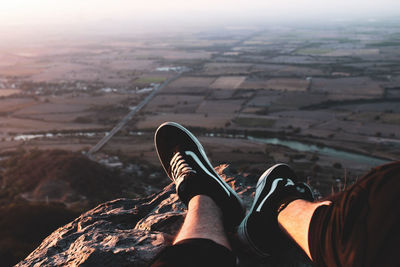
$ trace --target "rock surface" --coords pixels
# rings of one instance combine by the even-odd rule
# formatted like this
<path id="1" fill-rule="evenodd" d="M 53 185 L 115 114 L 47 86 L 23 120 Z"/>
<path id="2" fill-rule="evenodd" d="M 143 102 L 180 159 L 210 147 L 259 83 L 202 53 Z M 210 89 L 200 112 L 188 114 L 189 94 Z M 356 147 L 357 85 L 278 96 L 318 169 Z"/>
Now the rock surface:
<path id="1" fill-rule="evenodd" d="M 143 199 L 119 199 L 107 202 L 83 214 L 72 222 L 58 229 L 45 239 L 40 246 L 16 266 L 145 266 L 160 251 L 166 246 L 170 244 L 182 223 L 187 209 L 179 200 L 176 194 L 174 185 L 170 184 L 159 193 Z M 279 257 L 272 257 L 265 259 L 260 259 L 250 253 L 246 248 L 242 247 L 233 233 L 227 233 L 234 249 L 238 254 L 241 266 L 311 266 L 305 255 L 296 247 L 291 248 L 286 254 Z M 254 188 L 257 177 L 247 177 L 232 173 L 227 165 L 220 165 L 215 170 L 240 194 L 249 209 L 254 195 Z"/>

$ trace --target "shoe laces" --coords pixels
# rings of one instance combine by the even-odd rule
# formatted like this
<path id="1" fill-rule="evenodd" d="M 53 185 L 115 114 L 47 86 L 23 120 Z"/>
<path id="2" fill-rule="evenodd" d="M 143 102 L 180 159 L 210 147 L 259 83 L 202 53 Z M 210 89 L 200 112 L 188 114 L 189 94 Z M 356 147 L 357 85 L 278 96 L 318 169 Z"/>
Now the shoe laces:
<path id="1" fill-rule="evenodd" d="M 183 157 L 181 153 L 177 152 L 172 158 L 170 162 L 171 170 L 171 174 L 174 180 L 177 181 L 183 179 L 190 173 L 196 173 L 196 171 L 192 169 Z"/>

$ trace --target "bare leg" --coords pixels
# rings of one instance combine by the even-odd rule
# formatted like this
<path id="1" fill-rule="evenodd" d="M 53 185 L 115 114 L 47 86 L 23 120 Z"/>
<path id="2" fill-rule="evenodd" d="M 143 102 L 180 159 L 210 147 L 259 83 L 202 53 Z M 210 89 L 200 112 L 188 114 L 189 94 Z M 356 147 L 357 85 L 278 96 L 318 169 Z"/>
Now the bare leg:
<path id="1" fill-rule="evenodd" d="M 185 239 L 194 238 L 202 238 L 209 239 L 219 244 L 231 249 L 229 242 L 227 238 L 223 227 L 222 218 L 222 213 L 220 209 L 210 197 L 203 195 L 197 195 L 190 200 L 188 206 L 188 211 L 184 222 L 181 229 L 173 243 L 174 244 Z"/>
<path id="2" fill-rule="evenodd" d="M 304 200 L 299 199 L 292 202 L 284 209 L 279 213 L 278 217 L 278 221 L 280 225 L 292 238 L 305 252 L 312 261 L 310 253 L 308 242 L 308 235 L 310 223 L 315 210 L 322 205 L 330 205 L 332 201 L 316 202 L 311 202 Z"/>

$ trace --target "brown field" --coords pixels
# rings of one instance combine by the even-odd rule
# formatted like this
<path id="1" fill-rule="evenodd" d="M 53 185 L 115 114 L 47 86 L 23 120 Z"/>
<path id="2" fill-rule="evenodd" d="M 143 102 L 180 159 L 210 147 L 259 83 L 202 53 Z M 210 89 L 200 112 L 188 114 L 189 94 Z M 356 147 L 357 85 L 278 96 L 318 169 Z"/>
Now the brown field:
<path id="1" fill-rule="evenodd" d="M 130 96 L 114 94 L 93 97 L 83 94 L 75 98 L 70 95 L 51 97 L 40 97 L 41 101 L 34 100 L 29 98 L 16 98 L 0 99 L 0 112 L 8 112 L 8 117 L 0 117 L 0 127 L 6 132 L 23 133 L 49 131 L 49 132 L 68 130 L 83 131 L 87 129 L 101 129 L 112 126 L 105 126 L 108 122 L 117 120 L 125 114 L 112 111 L 123 102 L 130 101 L 133 105 L 137 102 L 136 95 Z M 110 110 L 107 114 L 100 114 L 102 109 Z M 96 122 L 101 120 L 101 125 Z"/>
<path id="2" fill-rule="evenodd" d="M 310 94 L 307 92 L 288 92 L 279 96 L 272 104 L 270 108 L 272 110 L 277 110 L 281 111 L 287 109 L 292 110 L 308 106 L 313 104 L 317 104 L 322 102 L 328 100 L 328 97 L 324 95 L 318 94 Z"/>
<path id="3" fill-rule="evenodd" d="M 211 88 L 220 89 L 229 89 L 233 90 L 239 88 L 241 84 L 245 81 L 246 77 L 244 76 L 222 76 L 224 77 L 220 77 L 216 80 L 210 85 Z"/>
<path id="4" fill-rule="evenodd" d="M 37 120 L 41 120 L 47 122 L 72 123 L 79 118 L 90 118 L 90 117 L 94 118 L 96 117 L 96 113 L 92 112 L 75 112 L 67 113 L 69 112 L 65 113 L 40 113 L 24 114 L 15 116 L 15 117 L 27 119 Z M 90 124 L 90 123 L 87 119 L 84 124 Z"/>
<path id="5" fill-rule="evenodd" d="M 212 117 L 215 114 L 223 113 L 225 114 L 229 114 L 232 116 L 241 109 L 241 107 L 244 102 L 244 100 L 206 100 L 201 103 L 196 111 L 196 113 L 200 113 L 207 114 Z"/>
<path id="6" fill-rule="evenodd" d="M 203 72 L 210 75 L 228 75 L 243 74 L 247 74 L 252 66 L 252 64 L 242 63 L 238 63 L 234 62 L 236 63 L 206 63 L 203 68 Z"/>
<path id="7" fill-rule="evenodd" d="M 233 123 L 234 123 L 240 127 L 255 127 L 268 128 L 272 127 L 275 123 L 275 118 L 267 116 L 263 116 L 245 115 L 244 115 L 236 117 L 233 121 Z"/>
<path id="8" fill-rule="evenodd" d="M 49 62 L 47 65 L 42 67 L 37 73 L 31 74 L 32 80 L 36 82 L 53 81 L 63 80 L 69 78 L 73 78 L 81 80 L 94 80 L 97 78 L 95 74 L 93 74 L 97 72 L 93 66 L 87 66 L 79 64 L 60 62 Z"/>
<path id="9" fill-rule="evenodd" d="M 323 56 L 339 57 L 348 56 L 368 56 L 379 55 L 380 51 L 379 49 L 348 49 L 344 50 L 338 49 L 340 50 L 337 50 L 323 54 Z"/>
<path id="10" fill-rule="evenodd" d="M 281 55 L 283 56 L 277 56 L 271 59 L 270 62 L 273 63 L 277 63 L 294 64 L 305 64 L 313 62 L 312 58 L 308 56 L 285 56 Z"/>
<path id="11" fill-rule="evenodd" d="M 266 82 L 266 88 L 269 89 L 285 91 L 306 91 L 310 83 L 306 80 L 300 79 L 294 79 L 274 78 L 276 79 L 271 79 Z"/>
<path id="12" fill-rule="evenodd" d="M 366 136 L 376 136 L 378 132 L 383 136 L 389 136 L 393 134 L 398 135 L 400 129 L 399 125 L 385 124 L 386 123 L 374 122 L 352 121 L 346 121 L 333 120 L 317 126 L 316 128 L 327 130 L 331 130 L 333 132 L 343 132 L 352 134 L 356 134 Z"/>
<path id="13" fill-rule="evenodd" d="M 80 94 L 77 96 L 65 95 L 62 97 L 54 97 L 48 98 L 51 103 L 65 105 L 63 104 L 74 105 L 84 105 L 88 108 L 98 106 L 118 105 L 125 100 L 131 100 L 133 101 L 141 99 L 139 95 L 133 94 L 125 95 L 114 93 L 109 93 L 99 96 L 91 96 L 87 94 Z"/>
<path id="14" fill-rule="evenodd" d="M 209 87 L 210 84 L 214 82 L 215 78 L 203 77 L 182 77 L 168 85 L 168 88 L 205 88 Z"/>
<path id="15" fill-rule="evenodd" d="M 216 89 L 212 90 L 208 96 L 208 99 L 231 99 L 235 92 L 234 90 L 229 90 Z"/>
<path id="16" fill-rule="evenodd" d="M 358 113 L 354 113 L 347 117 L 349 120 L 364 121 L 372 121 L 390 124 L 396 125 L 400 125 L 400 114 L 398 113 L 391 113 L 371 112 L 360 112 Z M 400 127 L 399 130 L 400 132 Z"/>
<path id="17" fill-rule="evenodd" d="M 43 70 L 33 65 L 31 65 L 31 66 L 23 64 L 19 64 L 17 65 L 2 67 L 0 67 L 0 75 L 9 76 L 29 76 L 33 75 L 38 74 Z"/>
<path id="18" fill-rule="evenodd" d="M 30 98 L 8 98 L 6 99 L 0 99 L 0 111 L 1 113 L 6 112 L 12 112 L 19 109 L 26 107 L 29 107 L 30 105 L 34 105 L 38 102 Z"/>
<path id="19" fill-rule="evenodd" d="M 378 82 L 374 81 L 370 78 L 366 77 L 350 77 L 346 78 L 339 78 L 335 79 L 317 78 L 313 79 L 312 82 L 311 91 L 320 92 L 325 92 L 329 94 L 336 95 L 341 95 L 345 98 L 352 95 L 376 97 L 382 96 L 383 90 L 380 86 Z"/>
<path id="20" fill-rule="evenodd" d="M 20 89 L 0 89 L 0 97 L 4 97 L 9 96 L 16 94 L 18 94 L 22 92 Z"/>
<path id="21" fill-rule="evenodd" d="M 87 124 L 72 123 L 68 123 L 58 122 L 60 123 L 52 122 L 47 122 L 35 120 L 14 118 L 8 118 L 0 117 L 0 127 L 3 132 L 25 133 L 40 132 L 49 132 L 67 130 L 72 130 L 83 131 L 89 129 L 103 129 L 105 125 Z"/>
<path id="22" fill-rule="evenodd" d="M 264 73 L 269 76 L 278 76 L 280 77 L 284 76 L 289 77 L 293 77 L 293 74 L 296 74 L 297 78 L 299 76 L 317 76 L 325 74 L 322 70 L 309 67 L 305 67 L 291 66 L 286 65 L 266 64 L 256 64 L 258 65 L 254 65 L 251 69 L 252 72 L 260 72 Z"/>
<path id="23" fill-rule="evenodd" d="M 354 112 L 387 112 L 400 113 L 400 106 L 397 101 L 386 101 L 384 102 L 370 103 L 358 104 L 354 104 L 340 105 L 339 108 L 343 110 L 346 110 Z"/>
<path id="24" fill-rule="evenodd" d="M 275 73 L 277 74 L 275 75 L 293 76 L 293 73 L 296 73 L 296 76 L 317 76 L 322 75 L 325 73 L 321 70 L 308 67 L 289 66 L 285 66 Z"/>
<path id="25" fill-rule="evenodd" d="M 152 60 L 146 60 L 134 59 L 128 58 L 130 59 L 120 60 L 122 59 L 117 60 L 113 60 L 107 65 L 105 66 L 113 70 L 128 70 L 130 71 L 135 70 L 146 71 L 150 71 L 154 69 L 159 65 Z"/>
<path id="26" fill-rule="evenodd" d="M 241 114 L 255 114 L 261 112 L 265 111 L 264 110 L 263 108 L 257 107 L 246 107 L 241 110 Z"/>
<path id="27" fill-rule="evenodd" d="M 264 80 L 253 80 L 247 81 L 240 87 L 242 87 L 246 89 L 268 89 L 284 91 L 306 91 L 309 85 L 308 81 L 304 79 L 281 78 L 272 78 L 274 79 Z"/>
<path id="28" fill-rule="evenodd" d="M 251 99 L 247 104 L 248 107 L 267 107 L 269 106 L 276 101 L 279 97 L 279 95 L 274 95 L 270 96 L 257 96 Z"/>
<path id="29" fill-rule="evenodd" d="M 39 114 L 70 113 L 74 113 L 81 112 L 87 110 L 88 107 L 85 105 L 81 105 L 77 104 L 73 105 L 69 104 L 64 104 L 56 103 L 58 104 L 50 103 L 36 103 L 38 104 L 34 105 L 21 109 L 18 111 L 14 112 L 14 115 L 20 116 L 27 115 Z"/>
<path id="30" fill-rule="evenodd" d="M 148 59 L 161 58 L 169 60 L 183 60 L 204 59 L 208 59 L 211 57 L 212 53 L 213 52 L 209 52 L 200 50 L 193 51 L 175 50 L 148 50 L 143 49 L 139 50 L 135 50 L 132 54 L 132 55 L 136 56 L 137 59 Z"/>
<path id="31" fill-rule="evenodd" d="M 163 88 L 160 92 L 164 93 L 177 94 L 185 94 L 190 95 L 188 94 L 201 95 L 207 95 L 209 91 L 209 89 L 201 87 L 169 87 L 167 88 Z"/>
<path id="32" fill-rule="evenodd" d="M 136 128 L 141 130 L 145 129 L 154 130 L 162 123 L 168 121 L 174 121 L 179 123 L 185 126 L 202 127 L 210 129 L 217 128 L 221 128 L 225 127 L 227 123 L 231 120 L 233 114 L 210 114 L 206 117 L 205 114 L 179 114 L 167 113 L 169 114 L 147 115 L 144 119 L 139 121 L 136 125 Z"/>
<path id="33" fill-rule="evenodd" d="M 171 95 L 164 94 L 155 96 L 153 100 L 146 106 L 144 110 L 150 112 L 189 112 L 194 113 L 197 108 L 204 99 L 204 96 L 186 95 Z"/>

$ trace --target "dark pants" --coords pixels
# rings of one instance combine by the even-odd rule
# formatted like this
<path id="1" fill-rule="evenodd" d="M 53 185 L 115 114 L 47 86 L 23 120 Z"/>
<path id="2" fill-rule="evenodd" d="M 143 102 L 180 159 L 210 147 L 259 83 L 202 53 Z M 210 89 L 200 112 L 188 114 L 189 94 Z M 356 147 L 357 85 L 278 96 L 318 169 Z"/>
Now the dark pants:
<path id="1" fill-rule="evenodd" d="M 374 169 L 345 191 L 328 198 L 334 203 L 328 206 L 320 206 L 315 212 L 311 220 L 309 231 L 309 247 L 313 261 L 316 266 L 400 266 L 400 161 L 378 167 Z M 230 250 L 207 239 L 188 239 L 165 249 L 155 258 L 151 266 L 235 266 L 236 257 Z"/>
<path id="2" fill-rule="evenodd" d="M 210 240 L 206 239 L 186 239 L 172 246 L 168 247 L 159 253 L 151 265 L 151 267 L 164 267 L 168 266 L 181 267 L 206 267 L 236 266 L 236 256 L 229 249 Z"/>
<path id="3" fill-rule="evenodd" d="M 374 169 L 345 191 L 336 195 L 331 198 L 333 205 L 327 206 L 321 206 L 315 211 L 311 221 L 309 232 L 309 246 L 312 258 L 316 266 L 400 266 L 400 160 Z"/>

